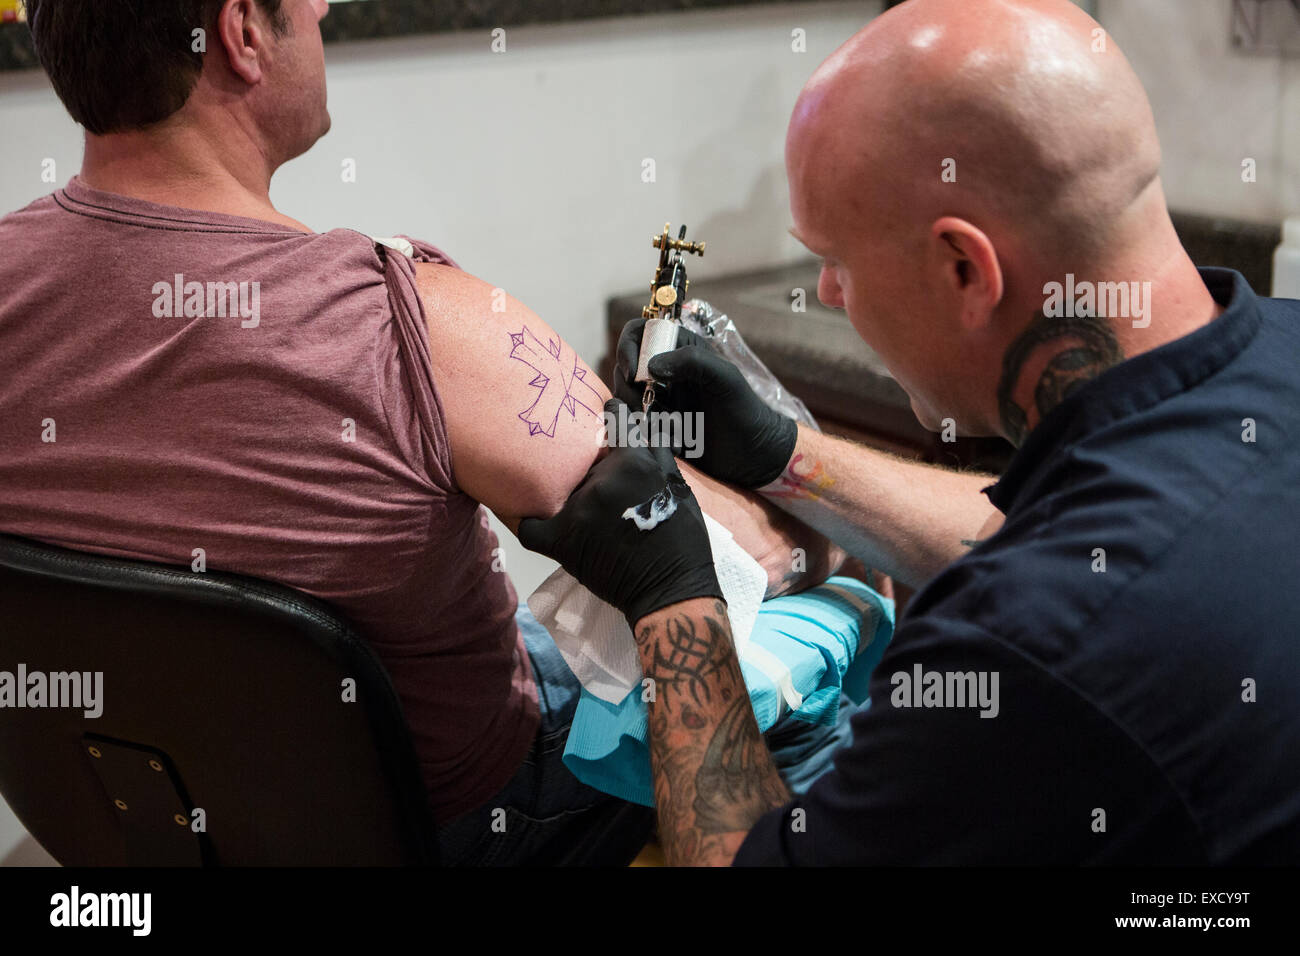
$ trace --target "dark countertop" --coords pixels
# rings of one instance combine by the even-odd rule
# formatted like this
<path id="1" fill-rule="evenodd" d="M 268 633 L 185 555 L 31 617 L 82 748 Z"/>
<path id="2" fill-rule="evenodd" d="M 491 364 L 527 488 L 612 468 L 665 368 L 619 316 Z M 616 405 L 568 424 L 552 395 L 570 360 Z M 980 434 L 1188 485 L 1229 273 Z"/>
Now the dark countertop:
<path id="1" fill-rule="evenodd" d="M 367 0 L 363 2 L 335 3 L 321 26 L 326 43 L 426 33 L 447 32 L 610 17 L 775 3 L 807 3 L 819 0 L 478 0 L 474 2 L 453 2 L 449 0 Z M 29 69 L 39 66 L 25 23 L 4 23 L 0 25 L 0 70 Z"/>

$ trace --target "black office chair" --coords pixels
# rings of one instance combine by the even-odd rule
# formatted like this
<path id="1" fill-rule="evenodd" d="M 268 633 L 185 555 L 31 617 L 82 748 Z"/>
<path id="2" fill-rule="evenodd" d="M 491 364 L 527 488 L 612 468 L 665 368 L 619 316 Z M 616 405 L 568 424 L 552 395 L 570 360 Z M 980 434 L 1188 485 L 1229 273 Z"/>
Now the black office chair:
<path id="1" fill-rule="evenodd" d="M 430 865 L 439 862 L 435 826 L 400 703 L 385 670 L 367 645 L 325 605 L 291 589 L 250 578 L 93 556 L 0 534 L 0 672 L 103 672 L 101 717 L 85 717 L 84 708 L 0 707 L 0 792 L 34 838 L 63 865 Z M 355 681 L 354 703 L 346 701 L 346 681 Z"/>

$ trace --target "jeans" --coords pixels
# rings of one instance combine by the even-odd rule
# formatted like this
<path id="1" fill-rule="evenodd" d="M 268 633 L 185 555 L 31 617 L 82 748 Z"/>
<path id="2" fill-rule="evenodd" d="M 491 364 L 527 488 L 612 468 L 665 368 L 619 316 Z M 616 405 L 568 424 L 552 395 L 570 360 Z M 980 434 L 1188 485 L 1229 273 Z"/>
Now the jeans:
<path id="1" fill-rule="evenodd" d="M 580 694 L 580 685 L 544 628 L 534 618 L 522 602 L 516 616 L 534 670 L 541 720 L 533 745 L 517 772 L 501 791 L 479 808 L 453 820 L 439 830 L 443 864 L 456 866 L 567 865 L 625 866 L 635 857 L 654 832 L 654 810 L 614 798 L 578 781 L 561 761 Z M 832 765 L 832 752 L 850 739 L 849 717 L 855 706 L 842 696 L 838 723 L 818 726 L 785 715 L 764 735 L 777 767 L 792 790 L 800 794 Z"/>

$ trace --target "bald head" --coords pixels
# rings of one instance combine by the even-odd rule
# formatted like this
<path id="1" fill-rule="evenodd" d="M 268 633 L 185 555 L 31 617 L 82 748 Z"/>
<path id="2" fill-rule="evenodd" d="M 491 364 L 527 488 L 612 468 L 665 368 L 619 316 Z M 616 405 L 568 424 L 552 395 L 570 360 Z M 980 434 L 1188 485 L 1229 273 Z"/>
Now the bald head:
<path id="1" fill-rule="evenodd" d="M 936 431 L 949 418 L 966 434 L 1011 434 L 999 422 L 997 392 L 1006 408 L 1016 387 L 999 381 L 1009 348 L 1042 309 L 1044 284 L 1071 274 L 1096 280 L 1151 279 L 1159 294 L 1194 299 L 1205 291 L 1171 226 L 1159 178 L 1160 149 L 1150 106 L 1140 82 L 1116 44 L 1090 17 L 1068 0 L 909 0 L 872 21 L 821 65 L 798 99 L 788 134 L 786 153 L 795 235 L 825 260 L 818 292 L 824 303 L 846 309 L 854 326 L 908 392 L 921 422 Z M 1104 322 L 1097 325 L 1098 353 L 1117 360 L 1176 337 L 1176 323 L 1167 323 L 1140 342 L 1113 337 Z M 1078 339 L 1064 343 L 1080 362 Z"/>
<path id="2" fill-rule="evenodd" d="M 799 99 L 787 142 L 792 168 L 806 184 L 814 203 L 826 196 L 853 197 L 856 209 L 887 229 L 951 214 L 968 218 L 1005 242 L 1018 239 L 1092 257 L 1124 226 L 1124 215 L 1159 175 L 1160 152 L 1151 110 L 1140 82 L 1115 43 L 1084 12 L 1067 0 L 911 0 L 879 17 L 836 52 L 816 73 Z"/>

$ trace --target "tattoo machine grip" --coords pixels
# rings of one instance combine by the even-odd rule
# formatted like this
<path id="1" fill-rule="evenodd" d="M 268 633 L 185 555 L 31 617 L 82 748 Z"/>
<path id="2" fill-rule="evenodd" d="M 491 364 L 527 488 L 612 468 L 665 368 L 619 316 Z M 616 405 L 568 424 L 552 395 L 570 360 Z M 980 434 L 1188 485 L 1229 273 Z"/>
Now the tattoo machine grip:
<path id="1" fill-rule="evenodd" d="M 638 383 L 649 383 L 652 379 L 647 366 L 650 359 L 660 354 L 674 350 L 677 346 L 679 323 L 671 319 L 651 318 L 645 324 L 635 380 Z"/>

